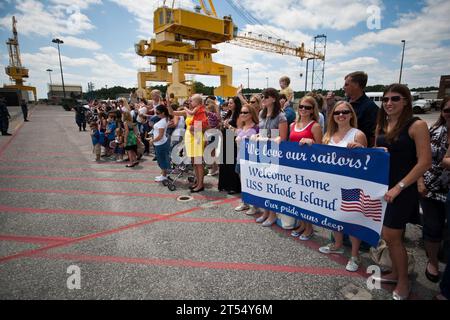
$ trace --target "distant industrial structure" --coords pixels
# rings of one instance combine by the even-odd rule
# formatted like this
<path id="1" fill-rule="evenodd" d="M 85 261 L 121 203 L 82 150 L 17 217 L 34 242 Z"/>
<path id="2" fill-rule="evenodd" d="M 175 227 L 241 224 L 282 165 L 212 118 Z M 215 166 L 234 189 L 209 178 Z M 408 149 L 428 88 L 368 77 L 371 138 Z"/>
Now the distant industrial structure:
<path id="1" fill-rule="evenodd" d="M 47 94 L 48 99 L 50 103 L 56 104 L 60 104 L 62 100 L 63 98 L 64 100 L 64 92 L 62 84 L 49 84 L 49 90 Z M 81 85 L 76 85 L 66 84 L 64 85 L 66 96 L 66 98 L 77 99 L 81 99 L 82 97 L 82 93 L 83 93 Z"/>
<path id="2" fill-rule="evenodd" d="M 12 29 L 13 37 L 8 39 L 6 43 L 8 47 L 9 59 L 9 65 L 4 69 L 13 84 L 5 84 L 0 91 L 1 96 L 6 97 L 8 105 L 19 105 L 19 101 L 22 99 L 29 101 L 29 92 L 32 92 L 34 97 L 34 101 L 37 101 L 37 95 L 35 87 L 23 85 L 25 81 L 29 76 L 29 70 L 22 66 L 19 47 L 18 34 L 16 26 L 17 21 L 14 15 L 12 18 Z"/>

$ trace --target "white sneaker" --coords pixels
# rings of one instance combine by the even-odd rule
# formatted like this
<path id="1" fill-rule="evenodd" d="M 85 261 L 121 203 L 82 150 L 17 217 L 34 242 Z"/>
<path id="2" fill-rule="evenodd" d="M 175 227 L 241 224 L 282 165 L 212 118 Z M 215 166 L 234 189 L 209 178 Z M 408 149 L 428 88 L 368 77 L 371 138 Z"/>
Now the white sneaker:
<path id="1" fill-rule="evenodd" d="M 238 211 L 238 212 L 242 211 L 247 210 L 250 208 L 247 204 L 243 203 L 241 203 L 238 207 L 234 208 L 234 211 Z"/>
<path id="2" fill-rule="evenodd" d="M 343 254 L 344 252 L 344 248 L 336 248 L 334 243 L 330 243 L 325 246 L 319 248 L 319 252 L 326 254 Z"/>
<path id="3" fill-rule="evenodd" d="M 352 256 L 349 260 L 346 266 L 346 270 L 350 272 L 356 272 L 359 268 L 359 266 L 361 262 L 359 258 L 358 257 L 354 257 Z"/>
<path id="4" fill-rule="evenodd" d="M 254 207 L 256 206 L 251 206 L 249 210 L 244 213 L 247 215 L 254 215 L 260 212 L 259 208 Z"/>
<path id="5" fill-rule="evenodd" d="M 168 179 L 167 178 L 167 177 L 161 175 L 156 177 L 155 176 L 155 181 L 157 182 L 161 182 Z"/>

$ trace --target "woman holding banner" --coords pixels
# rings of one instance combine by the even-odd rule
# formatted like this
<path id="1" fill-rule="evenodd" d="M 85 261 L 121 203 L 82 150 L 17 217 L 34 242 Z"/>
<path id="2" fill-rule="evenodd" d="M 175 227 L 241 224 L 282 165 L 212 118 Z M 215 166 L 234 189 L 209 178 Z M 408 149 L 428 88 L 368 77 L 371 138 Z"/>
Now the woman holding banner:
<path id="1" fill-rule="evenodd" d="M 289 141 L 293 142 L 297 142 L 301 145 L 306 144 L 310 145 L 314 143 L 321 143 L 322 139 L 322 129 L 319 123 L 319 111 L 317 101 L 311 96 L 305 96 L 300 102 L 298 109 L 298 113 L 299 115 L 297 121 L 293 123 L 290 128 L 290 132 Z M 312 224 L 305 221 L 302 221 L 297 229 L 292 231 L 291 235 L 305 241 L 310 239 L 313 235 L 313 229 Z"/>
<path id="2" fill-rule="evenodd" d="M 357 116 L 351 104 L 345 101 L 340 101 L 330 110 L 327 125 L 327 131 L 323 139 L 323 143 L 332 146 L 352 148 L 363 147 L 367 147 L 367 140 L 365 135 L 361 130 L 357 129 Z M 342 232 L 333 231 L 333 235 L 335 242 L 319 248 L 319 252 L 326 254 L 340 254 L 344 253 L 343 242 L 344 238 Z M 350 236 L 352 247 L 351 257 L 346 266 L 346 271 L 355 272 L 358 270 L 360 263 L 359 254 L 360 240 L 352 236 Z"/>
<path id="3" fill-rule="evenodd" d="M 267 88 L 262 93 L 262 110 L 259 115 L 259 134 L 253 137 L 257 140 L 262 142 L 267 141 L 278 143 L 287 139 L 288 126 L 286 117 L 282 110 L 279 98 L 279 94 L 277 90 L 273 88 Z M 276 222 L 277 218 L 276 213 L 268 210 L 265 210 L 263 214 L 258 218 L 256 220 L 257 223 L 262 223 L 262 227 L 270 227 Z"/>
<path id="4" fill-rule="evenodd" d="M 236 137 L 237 153 L 237 157 L 235 170 L 238 175 L 241 175 L 239 153 L 241 142 L 245 139 L 257 134 L 259 130 L 258 125 L 258 116 L 256 110 L 249 104 L 243 104 L 237 123 Z M 234 209 L 236 211 L 246 211 L 250 209 L 250 206 L 242 201 L 239 206 Z"/>
<path id="5" fill-rule="evenodd" d="M 392 84 L 385 89 L 382 100 L 382 107 L 378 114 L 376 132 L 376 147 L 385 148 L 390 154 L 389 188 L 384 197 L 387 204 L 383 223 L 382 236 L 387 243 L 392 264 L 392 272 L 377 279 L 382 283 L 389 283 L 396 284 L 393 294 L 393 300 L 404 300 L 408 298 L 410 291 L 410 286 L 408 280 L 408 262 L 406 250 L 403 241 L 403 234 L 407 223 L 417 221 L 419 210 L 417 181 L 432 165 L 431 155 L 430 138 L 427 123 L 413 116 L 411 91 L 405 85 L 397 84 Z"/>

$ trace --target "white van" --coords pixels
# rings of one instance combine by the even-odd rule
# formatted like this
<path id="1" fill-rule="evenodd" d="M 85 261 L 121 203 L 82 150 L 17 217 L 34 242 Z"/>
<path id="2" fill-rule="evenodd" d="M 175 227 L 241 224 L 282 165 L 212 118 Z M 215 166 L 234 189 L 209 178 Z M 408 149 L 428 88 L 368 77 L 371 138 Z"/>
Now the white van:
<path id="1" fill-rule="evenodd" d="M 382 101 L 381 100 L 383 96 L 383 92 L 366 92 L 366 95 L 370 98 L 368 99 L 372 100 L 380 109 L 382 105 Z"/>
<path id="2" fill-rule="evenodd" d="M 412 100 L 413 112 L 417 114 L 418 113 L 424 113 L 431 110 L 431 104 L 428 100 L 422 99 L 421 99 L 419 94 L 415 92 L 411 92 L 412 98 Z M 380 109 L 382 105 L 382 100 L 383 92 L 366 92 L 366 95 L 370 98 L 368 99 L 372 100 Z"/>

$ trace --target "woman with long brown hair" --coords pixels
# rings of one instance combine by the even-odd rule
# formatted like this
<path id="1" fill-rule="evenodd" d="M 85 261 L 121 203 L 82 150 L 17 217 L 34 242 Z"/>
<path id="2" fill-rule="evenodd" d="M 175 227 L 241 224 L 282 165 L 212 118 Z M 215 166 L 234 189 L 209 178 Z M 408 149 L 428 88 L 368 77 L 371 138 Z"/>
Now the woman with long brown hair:
<path id="1" fill-rule="evenodd" d="M 449 190 L 450 172 L 443 167 L 442 162 L 449 146 L 450 138 L 450 97 L 446 97 L 441 103 L 439 119 L 430 127 L 430 133 L 432 156 L 432 166 L 418 182 L 419 191 L 421 195 L 420 203 L 423 211 L 423 236 L 428 262 L 425 269 L 425 274 L 428 280 L 435 283 L 439 282 L 439 265 L 438 254 L 444 231 L 446 218 L 445 209 L 445 205 L 447 198 L 447 194 Z"/>
<path id="2" fill-rule="evenodd" d="M 387 243 L 392 264 L 391 273 L 374 280 L 378 280 L 382 283 L 392 283 L 396 284 L 393 294 L 393 300 L 404 300 L 408 298 L 410 291 L 410 286 L 408 280 L 408 260 L 406 251 L 403 241 L 403 235 L 407 222 L 418 222 L 419 207 L 417 181 L 431 166 L 431 153 L 430 140 L 427 123 L 413 116 L 411 91 L 404 85 L 398 84 L 392 84 L 383 92 L 382 106 L 378 114 L 376 132 L 376 147 L 381 147 L 387 150 L 390 154 L 389 188 L 384 197 L 387 204 L 383 223 L 382 236 Z"/>
<path id="3" fill-rule="evenodd" d="M 279 99 L 279 94 L 277 90 L 273 88 L 267 88 L 262 93 L 263 98 L 262 101 L 262 109 L 259 115 L 259 134 L 255 136 L 257 140 L 265 141 L 269 140 L 276 143 L 287 140 L 288 128 L 286 116 L 282 111 L 281 105 Z M 276 213 L 266 209 L 263 214 L 258 218 L 256 220 L 257 223 L 262 223 L 262 227 L 270 227 L 276 222 L 277 218 Z"/>

